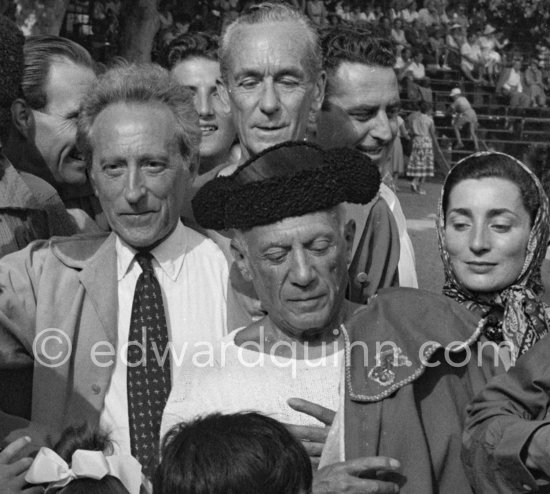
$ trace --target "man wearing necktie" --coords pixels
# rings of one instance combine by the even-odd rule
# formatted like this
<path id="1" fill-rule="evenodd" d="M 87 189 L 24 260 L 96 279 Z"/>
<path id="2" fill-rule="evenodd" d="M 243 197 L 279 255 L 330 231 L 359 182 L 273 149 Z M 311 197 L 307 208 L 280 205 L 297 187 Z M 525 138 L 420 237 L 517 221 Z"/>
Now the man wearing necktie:
<path id="1" fill-rule="evenodd" d="M 134 455 L 143 465 L 146 473 L 151 475 L 157 453 L 161 416 L 178 366 L 200 345 L 214 342 L 226 333 L 228 267 L 222 253 L 214 243 L 180 223 L 180 214 L 188 185 L 196 172 L 200 132 L 191 94 L 171 80 L 167 72 L 156 66 L 125 66 L 107 71 L 85 98 L 79 115 L 78 142 L 87 160 L 89 177 L 112 229 L 109 235 L 63 238 L 37 243 L 2 259 L 0 266 L 0 368 L 14 368 L 34 364 L 32 416 L 30 422 L 14 416 L 0 415 L 0 440 L 9 441 L 26 434 L 32 438 L 34 446 L 50 445 L 66 425 L 85 422 L 109 432 L 118 452 Z"/>

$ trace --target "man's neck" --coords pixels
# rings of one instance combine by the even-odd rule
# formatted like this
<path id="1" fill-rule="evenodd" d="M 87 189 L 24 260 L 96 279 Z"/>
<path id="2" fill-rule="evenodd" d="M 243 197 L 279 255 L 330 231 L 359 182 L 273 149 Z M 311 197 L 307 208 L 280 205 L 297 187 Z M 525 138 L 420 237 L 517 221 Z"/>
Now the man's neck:
<path id="1" fill-rule="evenodd" d="M 325 327 L 311 332 L 306 338 L 301 338 L 279 326 L 268 316 L 252 324 L 237 334 L 235 338 L 235 344 L 277 357 L 288 358 L 294 358 L 299 360 L 308 359 L 315 359 L 335 353 L 343 348 L 343 338 L 340 326 L 362 305 L 344 300 L 341 309 L 331 323 Z"/>

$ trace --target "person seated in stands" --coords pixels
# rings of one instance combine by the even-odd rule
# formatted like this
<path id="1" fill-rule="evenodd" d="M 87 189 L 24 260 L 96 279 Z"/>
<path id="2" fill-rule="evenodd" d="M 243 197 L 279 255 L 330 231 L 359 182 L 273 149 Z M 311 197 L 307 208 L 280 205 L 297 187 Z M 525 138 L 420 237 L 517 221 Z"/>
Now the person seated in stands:
<path id="1" fill-rule="evenodd" d="M 423 53 L 418 50 L 412 52 L 413 57 L 409 62 L 401 71 L 400 77 L 405 80 L 408 99 L 415 101 L 420 101 L 433 102 L 433 97 L 430 85 L 430 80 L 426 75 L 425 67 L 422 62 L 423 58 Z"/>
<path id="2" fill-rule="evenodd" d="M 437 26 L 441 25 L 442 22 L 436 1 L 437 0 L 427 0 L 424 8 L 420 9 L 419 14 L 419 20 L 427 29 L 435 25 Z"/>
<path id="3" fill-rule="evenodd" d="M 483 82 L 483 62 L 481 58 L 481 51 L 478 44 L 476 42 L 478 38 L 477 33 L 472 31 L 469 31 L 465 39 L 460 47 L 461 62 L 460 65 L 462 72 L 467 78 L 469 80 L 475 83 L 479 83 Z"/>
<path id="4" fill-rule="evenodd" d="M 378 26 L 379 28 L 379 32 L 384 36 L 388 38 L 391 38 L 392 27 L 390 18 L 389 17 L 384 15 L 379 20 Z"/>
<path id="5" fill-rule="evenodd" d="M 406 38 L 411 46 L 416 50 L 425 50 L 429 42 L 429 39 L 426 28 L 418 19 L 414 19 L 411 24 L 406 31 Z"/>
<path id="6" fill-rule="evenodd" d="M 529 67 L 525 71 L 524 77 L 525 77 L 526 92 L 530 95 L 531 101 L 533 107 L 546 107 L 546 96 L 545 91 L 549 88 L 544 84 L 541 70 L 539 68 L 539 63 L 537 59 L 533 57 L 530 61 Z"/>
<path id="7" fill-rule="evenodd" d="M 468 18 L 466 6 L 464 3 L 460 3 L 457 8 L 456 14 L 450 20 L 453 24 L 457 24 L 461 26 L 463 33 L 466 33 L 469 27 L 470 23 Z"/>
<path id="8" fill-rule="evenodd" d="M 272 418 L 253 412 L 229 414 L 211 414 L 188 422 L 175 425 L 164 438 L 161 452 L 162 460 L 154 476 L 153 487 L 154 494 L 220 494 L 224 493 L 243 494 L 311 494 L 312 474 L 311 463 L 304 447 L 291 434 L 284 425 Z"/>
<path id="9" fill-rule="evenodd" d="M 417 8 L 417 2 L 414 0 L 409 0 L 406 8 L 402 10 L 402 17 L 403 21 L 407 24 L 411 24 L 413 21 L 418 19 L 419 15 Z"/>
<path id="10" fill-rule="evenodd" d="M 462 28 L 459 24 L 454 24 L 449 27 L 449 30 L 445 38 L 445 44 L 448 51 L 448 63 L 452 68 L 456 70 L 460 70 L 461 58 L 460 49 L 465 39 Z"/>
<path id="11" fill-rule="evenodd" d="M 403 74 L 406 78 L 409 74 L 414 82 L 418 83 L 426 78 L 426 72 L 424 64 L 422 63 L 424 56 L 422 51 L 418 50 L 414 50 L 412 53 L 412 58 L 409 62 L 403 69 Z"/>
<path id="12" fill-rule="evenodd" d="M 522 64 L 522 58 L 517 54 L 513 56 L 511 67 L 508 67 L 502 70 L 496 88 L 496 92 L 506 97 L 509 101 L 509 105 L 512 107 L 529 107 L 531 103 L 530 97 L 526 90 L 524 74 L 521 70 Z"/>
<path id="13" fill-rule="evenodd" d="M 497 41 L 495 36 L 496 30 L 494 27 L 488 24 L 483 31 L 483 35 L 479 37 L 477 42 L 481 51 L 481 56 L 489 82 L 493 85 L 496 83 L 496 78 L 500 70 L 502 59 L 501 55 L 496 51 Z"/>
<path id="14" fill-rule="evenodd" d="M 236 138 L 236 130 L 229 111 L 223 107 L 217 93 L 216 81 L 221 76 L 218 55 L 218 40 L 216 36 L 208 33 L 199 32 L 182 35 L 171 42 L 167 50 L 166 65 L 175 80 L 192 91 L 202 133 L 200 152 L 199 176 L 209 172 L 207 177 L 212 178 L 225 166 L 238 161 L 238 156 L 232 155 L 232 147 Z"/>
<path id="15" fill-rule="evenodd" d="M 479 152 L 479 145 L 476 131 L 478 126 L 478 122 L 476 113 L 467 99 L 458 87 L 451 90 L 450 96 L 454 102 L 450 105 L 449 109 L 453 114 L 452 124 L 455 134 L 457 142 L 455 148 L 460 149 L 464 147 L 461 136 L 461 129 L 467 124 L 470 137 L 473 141 L 475 150 Z"/>
<path id="16" fill-rule="evenodd" d="M 394 66 L 395 71 L 399 81 L 401 81 L 404 76 L 403 69 L 409 65 L 412 61 L 412 51 L 410 47 L 405 47 L 400 53 L 396 53 L 396 62 Z"/>
<path id="17" fill-rule="evenodd" d="M 410 45 L 405 36 L 405 33 L 403 29 L 403 21 L 398 17 L 396 17 L 393 22 L 393 27 L 391 30 L 391 39 L 396 43 L 398 53 L 400 53 L 405 47 L 409 47 Z"/>
<path id="18" fill-rule="evenodd" d="M 51 449 L 43 446 L 38 452 L 25 476 L 27 483 L 31 485 L 44 485 L 47 493 L 56 494 L 81 494 L 85 493 L 102 494 L 140 494 L 142 482 L 142 467 L 136 459 L 129 455 L 113 455 L 114 448 L 107 435 L 94 430 L 85 423 L 78 426 L 71 426 L 65 429 L 56 445 Z"/>
<path id="19" fill-rule="evenodd" d="M 441 27 L 435 27 L 431 32 L 429 39 L 431 53 L 434 58 L 435 66 L 436 69 L 451 70 L 448 64 L 449 49 L 446 45 L 445 40 L 445 28 Z"/>

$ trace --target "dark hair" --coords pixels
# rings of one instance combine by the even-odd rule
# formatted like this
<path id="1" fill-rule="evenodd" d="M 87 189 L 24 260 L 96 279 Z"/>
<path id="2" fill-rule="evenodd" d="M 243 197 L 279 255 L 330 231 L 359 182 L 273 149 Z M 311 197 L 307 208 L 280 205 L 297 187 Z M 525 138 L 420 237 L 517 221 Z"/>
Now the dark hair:
<path id="1" fill-rule="evenodd" d="M 323 65 L 327 73 L 327 80 L 326 95 L 330 95 L 331 79 L 343 62 L 359 63 L 367 65 L 393 68 L 396 60 L 395 55 L 395 45 L 388 37 L 383 35 L 379 28 L 361 29 L 350 27 L 335 26 L 321 30 L 321 43 L 323 55 Z"/>
<path id="2" fill-rule="evenodd" d="M 57 454 L 69 464 L 71 463 L 73 454 L 76 450 L 81 449 L 96 451 L 100 451 L 108 453 L 112 452 L 112 446 L 107 436 L 91 428 L 88 424 L 85 423 L 79 426 L 72 426 L 65 429 L 62 434 L 60 439 L 54 448 Z M 55 491 L 56 494 L 129 494 L 127 489 L 123 485 L 120 480 L 110 475 L 107 475 L 100 480 L 89 478 L 79 478 L 72 481 L 66 486 Z"/>
<path id="3" fill-rule="evenodd" d="M 57 36 L 47 35 L 43 36 L 32 36 L 27 39 L 24 46 L 24 54 L 25 64 L 22 83 L 22 88 L 25 99 L 31 108 L 39 110 L 47 106 L 47 96 L 45 87 L 47 82 L 51 66 L 55 62 L 67 60 L 75 64 L 89 68 L 95 72 L 95 65 L 88 51 L 80 45 L 68 39 Z"/>
<path id="4" fill-rule="evenodd" d="M 532 178 L 513 158 L 501 153 L 487 153 L 489 154 L 473 155 L 464 159 L 461 163 L 453 168 L 449 174 L 444 185 L 442 206 L 444 217 L 446 215 L 450 194 L 455 186 L 462 181 L 468 179 L 497 178 L 508 180 L 518 186 L 524 207 L 530 215 L 532 224 L 534 221 L 540 205 L 539 192 Z"/>
<path id="5" fill-rule="evenodd" d="M 432 109 L 432 105 L 430 102 L 423 100 L 421 100 L 421 101 L 417 103 L 418 107 L 418 109 L 421 113 L 426 114 Z"/>
<path id="6" fill-rule="evenodd" d="M 254 412 L 225 415 L 212 414 L 189 423 L 183 423 L 172 428 L 163 440 L 162 460 L 154 475 L 153 488 L 155 494 L 295 494 L 311 492 L 312 478 L 311 462 L 304 448 L 283 425 L 273 419 Z"/>
<path id="7" fill-rule="evenodd" d="M 174 68 L 177 64 L 191 58 L 205 58 L 214 61 L 218 61 L 218 36 L 210 33 L 202 32 L 197 32 L 193 33 L 187 33 L 179 36 L 170 42 L 167 48 L 164 65 L 170 70 Z"/>
<path id="8" fill-rule="evenodd" d="M 11 105 L 14 100 L 21 96 L 21 82 L 24 63 L 23 54 L 24 36 L 15 23 L 6 17 L 0 15 L 0 142 L 4 141 L 8 136 L 11 125 L 12 118 L 11 113 Z M 0 178 L 4 173 L 0 172 Z"/>

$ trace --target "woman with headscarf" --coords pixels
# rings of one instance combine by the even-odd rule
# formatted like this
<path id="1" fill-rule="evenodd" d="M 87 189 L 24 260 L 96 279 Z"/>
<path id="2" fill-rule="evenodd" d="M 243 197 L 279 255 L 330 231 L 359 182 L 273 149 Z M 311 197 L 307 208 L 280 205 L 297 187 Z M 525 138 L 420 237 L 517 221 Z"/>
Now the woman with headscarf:
<path id="1" fill-rule="evenodd" d="M 540 183 L 530 170 L 513 157 L 500 153 L 475 153 L 459 162 L 447 177 L 441 198 L 438 227 L 447 279 L 443 295 L 417 290 L 398 288 L 382 291 L 344 323 L 346 367 L 344 393 L 324 449 L 320 473 L 332 463 L 382 455 L 398 459 L 404 479 L 400 486 L 401 494 L 418 494 L 492 492 L 484 489 L 476 490 L 470 486 L 462 459 L 462 437 L 466 408 L 476 394 L 483 390 L 492 377 L 503 373 L 548 331 L 548 322 L 541 298 L 540 267 L 545 254 L 548 238 L 548 201 Z M 550 345 L 547 338 L 518 361 L 519 366 L 542 346 Z M 481 469 L 489 475 L 491 469 Z"/>
<path id="2" fill-rule="evenodd" d="M 548 199 L 538 179 L 523 163 L 509 155 L 495 152 L 483 152 L 473 154 L 459 162 L 447 176 L 441 195 L 437 226 L 440 250 L 445 270 L 445 282 L 443 293 L 486 319 L 483 331 L 487 338 L 498 343 L 506 342 L 511 365 L 548 332 L 549 322 L 541 296 L 543 290 L 540 271 L 548 243 L 549 227 Z"/>

